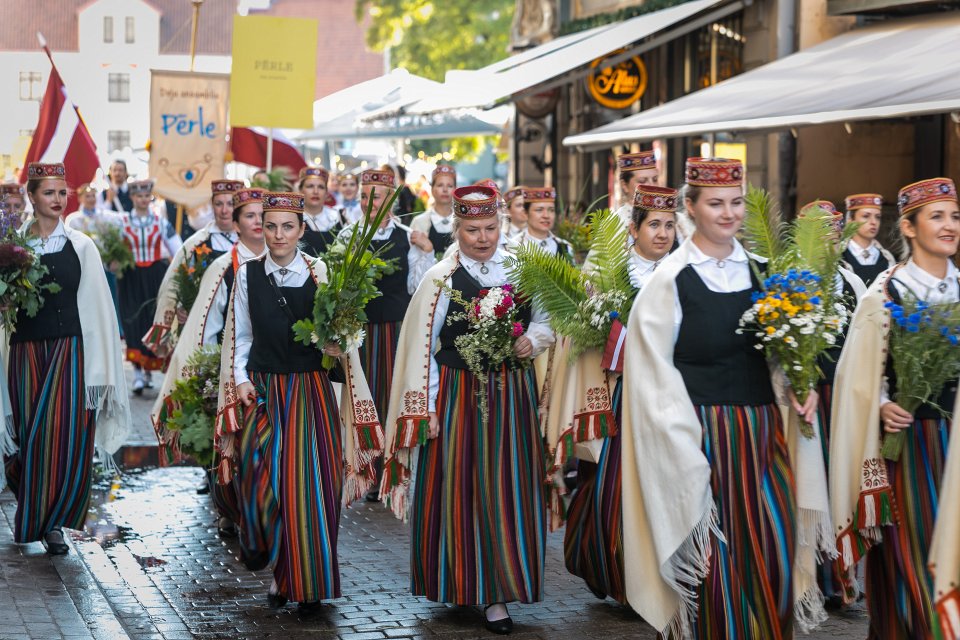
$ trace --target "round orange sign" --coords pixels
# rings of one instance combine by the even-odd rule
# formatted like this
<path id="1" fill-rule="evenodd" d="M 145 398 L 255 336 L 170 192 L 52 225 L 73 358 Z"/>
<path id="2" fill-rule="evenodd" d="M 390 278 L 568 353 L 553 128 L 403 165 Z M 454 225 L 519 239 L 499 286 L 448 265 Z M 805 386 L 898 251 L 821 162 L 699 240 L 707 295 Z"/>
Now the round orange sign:
<path id="1" fill-rule="evenodd" d="M 613 65 L 604 65 L 604 61 L 623 52 L 617 51 L 595 60 L 591 64 L 591 72 L 587 79 L 588 90 L 594 99 L 603 106 L 613 109 L 622 109 L 628 107 L 641 98 L 646 89 L 648 79 L 646 67 L 639 56 L 633 56 Z"/>

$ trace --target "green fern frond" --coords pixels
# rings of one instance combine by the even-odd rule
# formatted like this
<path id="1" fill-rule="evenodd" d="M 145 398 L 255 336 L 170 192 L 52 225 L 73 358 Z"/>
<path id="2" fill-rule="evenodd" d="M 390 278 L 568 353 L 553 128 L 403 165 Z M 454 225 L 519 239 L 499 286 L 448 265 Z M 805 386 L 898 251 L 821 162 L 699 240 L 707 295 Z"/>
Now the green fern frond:
<path id="1" fill-rule="evenodd" d="M 590 235 L 591 239 L 590 252 L 590 282 L 601 292 L 619 291 L 629 290 L 630 284 L 628 268 L 627 233 L 617 214 L 607 209 L 591 213 Z"/>
<path id="2" fill-rule="evenodd" d="M 796 218 L 791 226 L 791 240 L 797 254 L 797 259 L 800 264 L 824 277 L 830 276 L 833 272 L 829 271 L 828 259 L 833 250 L 835 242 L 831 214 L 822 210 L 815 210 Z"/>
<path id="3" fill-rule="evenodd" d="M 573 316 L 581 302 L 586 299 L 585 277 L 580 270 L 559 256 L 551 255 L 535 244 L 523 244 L 517 247 L 514 258 L 508 258 L 506 264 L 509 281 L 514 284 L 520 294 L 542 308 L 551 318 L 551 323 Z"/>
<path id="4" fill-rule="evenodd" d="M 746 207 L 746 214 L 743 226 L 743 239 L 749 250 L 773 262 L 783 253 L 784 236 L 786 230 L 779 208 L 772 200 L 768 192 L 750 185 L 745 199 Z"/>

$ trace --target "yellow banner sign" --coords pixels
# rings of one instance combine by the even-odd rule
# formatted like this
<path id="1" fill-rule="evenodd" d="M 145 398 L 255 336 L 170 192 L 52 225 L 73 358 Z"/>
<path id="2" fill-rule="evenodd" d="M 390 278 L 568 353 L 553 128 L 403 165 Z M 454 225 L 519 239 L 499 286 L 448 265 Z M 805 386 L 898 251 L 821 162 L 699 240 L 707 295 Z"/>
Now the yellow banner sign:
<path id="1" fill-rule="evenodd" d="M 229 97 L 229 76 L 222 74 L 195 73 L 153 70 L 151 78 L 150 147 L 149 172 L 155 183 L 155 193 L 191 209 L 210 200 L 210 181 L 222 178 L 227 147 L 227 108 Z"/>
<path id="2" fill-rule="evenodd" d="M 313 103 L 315 96 L 318 21 L 313 19 L 283 18 L 264 16 L 235 16 L 233 30 L 230 113 L 232 126 L 307 129 L 313 126 Z"/>

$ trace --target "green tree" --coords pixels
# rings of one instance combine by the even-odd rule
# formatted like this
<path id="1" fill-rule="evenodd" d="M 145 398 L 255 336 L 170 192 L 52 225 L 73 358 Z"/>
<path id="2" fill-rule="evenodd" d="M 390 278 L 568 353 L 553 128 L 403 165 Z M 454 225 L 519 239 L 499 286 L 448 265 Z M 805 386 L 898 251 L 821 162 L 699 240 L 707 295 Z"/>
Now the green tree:
<path id="1" fill-rule="evenodd" d="M 378 52 L 390 47 L 392 66 L 405 68 L 412 73 L 438 81 L 443 81 L 446 71 L 453 69 L 476 69 L 493 63 L 508 56 L 509 34 L 516 0 L 357 0 L 356 17 L 361 23 L 369 14 L 370 20 L 366 35 L 367 45 Z"/>

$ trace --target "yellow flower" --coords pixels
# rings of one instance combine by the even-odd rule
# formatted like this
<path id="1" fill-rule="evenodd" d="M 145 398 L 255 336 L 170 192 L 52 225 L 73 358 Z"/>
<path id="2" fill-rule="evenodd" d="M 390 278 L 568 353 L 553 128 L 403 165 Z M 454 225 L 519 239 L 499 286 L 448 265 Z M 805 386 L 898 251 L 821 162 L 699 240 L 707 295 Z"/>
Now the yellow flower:
<path id="1" fill-rule="evenodd" d="M 769 335 L 775 334 L 776 330 L 773 326 L 767 326 L 766 329 L 766 333 Z"/>

